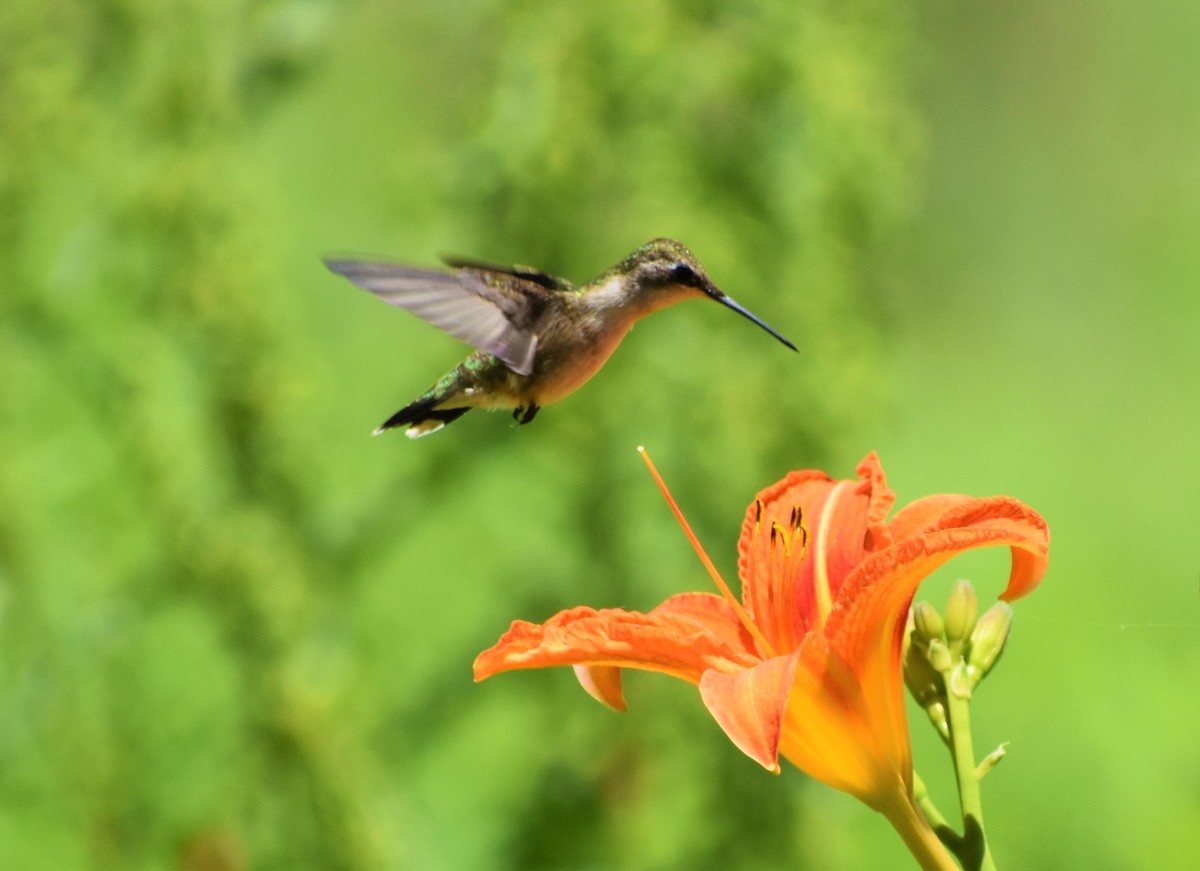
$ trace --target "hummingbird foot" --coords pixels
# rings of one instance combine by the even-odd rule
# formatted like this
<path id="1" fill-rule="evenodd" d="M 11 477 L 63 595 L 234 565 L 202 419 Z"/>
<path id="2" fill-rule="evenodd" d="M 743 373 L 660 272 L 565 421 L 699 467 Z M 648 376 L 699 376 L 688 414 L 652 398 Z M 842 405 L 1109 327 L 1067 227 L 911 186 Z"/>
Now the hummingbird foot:
<path id="1" fill-rule="evenodd" d="M 539 405 L 531 404 L 514 409 L 513 418 L 521 425 L 527 424 L 532 421 L 540 409 Z"/>

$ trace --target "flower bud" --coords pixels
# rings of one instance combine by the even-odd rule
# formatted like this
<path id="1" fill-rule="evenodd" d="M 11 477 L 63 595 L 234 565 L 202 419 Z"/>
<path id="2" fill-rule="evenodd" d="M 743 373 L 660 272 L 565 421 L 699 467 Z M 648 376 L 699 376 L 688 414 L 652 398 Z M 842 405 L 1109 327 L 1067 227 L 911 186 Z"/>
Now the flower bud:
<path id="1" fill-rule="evenodd" d="M 941 696 L 943 692 L 942 678 L 929 662 L 924 649 L 917 645 L 909 646 L 904 662 L 904 679 L 907 687 L 914 698 L 922 707 L 926 707 L 931 701 Z"/>
<path id="2" fill-rule="evenodd" d="M 941 701 L 936 701 L 924 707 L 927 713 L 931 722 L 945 742 L 950 740 L 950 731 L 945 703 Z"/>
<path id="3" fill-rule="evenodd" d="M 940 673 L 945 674 L 949 672 L 954 663 L 954 658 L 945 641 L 936 639 L 930 642 L 927 654 L 928 661 L 934 669 Z"/>
<path id="4" fill-rule="evenodd" d="M 949 595 L 945 612 L 945 625 L 946 637 L 952 644 L 964 642 L 970 635 L 975 625 L 978 615 L 978 600 L 973 587 L 969 581 L 961 580 L 953 586 Z"/>
<path id="5" fill-rule="evenodd" d="M 911 611 L 916 639 L 920 646 L 925 647 L 931 641 L 944 639 L 944 621 L 934 606 L 928 602 L 921 601 L 914 604 Z"/>
<path id="6" fill-rule="evenodd" d="M 1011 630 L 1014 612 L 1012 606 L 1004 602 L 997 602 L 980 618 L 971 635 L 969 649 L 967 655 L 967 667 L 973 684 L 977 684 L 991 669 L 1002 654 Z"/>
<path id="7" fill-rule="evenodd" d="M 931 722 L 943 740 L 949 740 L 949 728 L 946 711 L 944 680 L 943 675 L 935 670 L 929 659 L 929 648 L 926 644 L 918 642 L 907 646 L 904 659 L 904 680 L 912 696 L 927 713 Z M 935 643 L 944 650 L 946 644 L 939 640 Z"/>

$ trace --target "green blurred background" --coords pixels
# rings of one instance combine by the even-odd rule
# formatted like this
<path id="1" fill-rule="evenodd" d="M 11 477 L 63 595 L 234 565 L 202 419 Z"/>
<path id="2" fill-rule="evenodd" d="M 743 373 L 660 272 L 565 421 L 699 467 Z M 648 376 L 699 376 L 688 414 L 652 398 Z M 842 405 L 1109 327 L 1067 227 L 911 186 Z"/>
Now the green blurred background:
<path id="1" fill-rule="evenodd" d="M 1011 740 L 1011 758 L 986 781 L 987 819 L 1001 867 L 1119 869 L 1200 864 L 1200 458 L 1200 7 L 1191 1 L 961 4 L 622 1 L 608 4 L 284 0 L 6 0 L 0 25 L 0 869 L 727 869 L 911 867 L 898 839 L 874 813 L 791 770 L 771 778 L 729 745 L 686 684 L 634 674 L 624 717 L 590 702 L 567 671 L 514 673 L 474 686 L 470 662 L 516 618 L 540 619 L 575 603 L 643 608 L 707 582 L 633 450 L 645 443 L 719 566 L 732 577 L 737 524 L 752 494 L 791 468 L 819 466 L 844 477 L 868 450 L 878 449 L 901 502 L 932 492 L 1012 493 L 1044 512 L 1054 533 L 1049 577 L 1019 608 L 1013 645 L 975 704 L 980 748 Z M 798 357 L 715 305 L 685 304 L 642 323 L 598 378 L 526 428 L 480 412 L 421 442 L 368 433 L 463 354 L 456 342 L 327 274 L 318 257 L 347 249 L 432 264 L 442 252 L 533 264 L 582 281 L 658 234 L 685 240 L 721 286 L 800 345 Z M 949 578 L 966 573 L 994 596 L 1005 562 L 991 553 L 954 563 L 927 591 L 939 604 Z M 915 717 L 917 762 L 949 811 L 945 758 Z"/>

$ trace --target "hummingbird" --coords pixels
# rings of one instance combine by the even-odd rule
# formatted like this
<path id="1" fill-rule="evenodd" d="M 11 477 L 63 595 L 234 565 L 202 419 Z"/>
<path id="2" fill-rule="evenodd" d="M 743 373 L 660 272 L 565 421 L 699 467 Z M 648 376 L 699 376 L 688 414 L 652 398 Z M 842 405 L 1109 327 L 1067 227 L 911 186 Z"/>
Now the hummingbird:
<path id="1" fill-rule="evenodd" d="M 510 409 L 520 425 L 530 423 L 542 406 L 562 399 L 591 379 L 603 366 L 635 322 L 655 311 L 689 298 L 709 298 L 744 316 L 795 352 L 795 345 L 719 289 L 708 277 L 696 257 L 680 242 L 660 238 L 643 245 L 615 266 L 580 287 L 564 279 L 524 265 L 504 266 L 460 258 L 444 258 L 451 271 L 426 269 L 382 261 L 328 258 L 325 266 L 388 303 L 404 309 L 478 349 L 424 393 L 382 423 L 374 434 L 401 427 L 414 439 L 437 431 L 473 408 Z"/>

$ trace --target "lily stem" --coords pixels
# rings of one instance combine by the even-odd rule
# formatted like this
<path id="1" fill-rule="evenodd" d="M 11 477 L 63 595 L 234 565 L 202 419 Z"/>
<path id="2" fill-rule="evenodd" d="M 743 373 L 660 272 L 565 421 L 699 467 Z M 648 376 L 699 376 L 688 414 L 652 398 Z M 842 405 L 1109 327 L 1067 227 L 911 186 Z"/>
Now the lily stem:
<path id="1" fill-rule="evenodd" d="M 924 871 L 958 871 L 958 866 L 950 852 L 931 827 L 919 808 L 905 796 L 904 800 L 897 801 L 889 807 L 880 809 L 904 841 L 909 850 Z"/>
<path id="2" fill-rule="evenodd" d="M 971 696 L 971 686 L 964 665 L 960 662 L 946 676 L 947 717 L 950 734 L 950 747 L 953 759 L 963 818 L 963 836 L 954 849 L 966 871 L 996 871 L 983 826 L 982 801 L 970 727 L 969 703 Z"/>
<path id="3" fill-rule="evenodd" d="M 932 799 L 924 782 L 914 769 L 913 776 L 913 796 L 915 802 L 926 818 L 935 829 L 950 830 L 949 824 Z"/>

